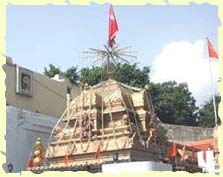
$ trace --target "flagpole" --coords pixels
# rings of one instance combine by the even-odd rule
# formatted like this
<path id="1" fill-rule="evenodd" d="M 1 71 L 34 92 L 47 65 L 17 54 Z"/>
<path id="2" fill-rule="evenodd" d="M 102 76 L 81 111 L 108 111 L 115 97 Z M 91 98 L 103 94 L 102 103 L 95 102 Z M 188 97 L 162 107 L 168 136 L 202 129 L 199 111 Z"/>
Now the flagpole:
<path id="1" fill-rule="evenodd" d="M 213 85 L 212 74 L 211 64 L 210 59 L 210 55 L 209 58 L 209 62 L 210 76 L 210 85 L 212 94 L 213 104 L 214 110 L 215 122 L 215 126 L 217 126 L 217 113 L 216 108 L 215 97 L 213 89 Z M 208 38 L 206 38 L 207 40 L 208 43 Z"/>
<path id="2" fill-rule="evenodd" d="M 212 71 L 211 66 L 210 57 L 209 55 L 209 59 L 210 73 L 211 78 L 210 81 L 211 89 L 213 101 L 214 112 L 215 118 L 215 128 L 219 127 L 218 126 L 217 121 L 217 115 L 216 106 L 215 97 L 212 85 L 213 84 L 212 77 Z M 217 156 L 218 152 L 218 148 L 216 147 L 215 146 L 214 153 L 214 157 L 215 155 L 217 159 L 215 163 L 215 171 L 219 168 L 218 163 L 218 154 Z M 215 141 L 215 137 L 213 137 L 214 139 Z"/>

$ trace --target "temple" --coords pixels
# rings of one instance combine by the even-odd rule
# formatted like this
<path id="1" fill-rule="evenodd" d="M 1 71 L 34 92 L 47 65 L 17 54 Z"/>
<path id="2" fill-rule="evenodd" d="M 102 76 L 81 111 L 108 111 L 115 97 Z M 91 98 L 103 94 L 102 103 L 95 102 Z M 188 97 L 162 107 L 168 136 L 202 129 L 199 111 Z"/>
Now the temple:
<path id="1" fill-rule="evenodd" d="M 112 79 L 112 72 L 116 64 L 130 63 L 124 58 L 137 58 L 131 53 L 135 52 L 129 50 L 130 46 L 122 48 L 115 44 L 115 39 L 118 29 L 117 24 L 112 6 L 110 6 L 109 15 L 109 29 L 108 44 L 102 49 L 98 49 L 90 48 L 90 51 L 84 51 L 85 54 L 102 62 L 102 69 L 106 71 L 106 77 L 108 80 L 102 81 L 102 73 L 101 76 L 101 82 L 90 87 L 86 82 L 79 95 L 71 101 L 68 93 L 67 98 L 67 106 L 64 112 L 52 130 L 45 153 L 42 153 L 41 147 L 35 149 L 34 156 L 34 163 L 31 169 L 33 172 L 49 170 L 62 170 L 100 172 L 103 166 L 109 165 L 118 170 L 120 163 L 115 165 L 115 162 L 121 162 L 128 165 L 128 170 L 133 166 L 138 169 L 146 163 L 147 170 L 170 171 L 183 170 L 191 172 L 214 172 L 218 163 L 217 133 L 208 141 L 204 140 L 207 136 L 203 137 L 197 134 L 199 128 L 195 128 L 196 131 L 190 131 L 193 129 L 187 127 L 183 133 L 183 127 L 162 124 L 154 110 L 150 93 L 150 86 L 147 85 L 143 88 L 132 87 Z M 197 136 L 193 138 L 186 136 L 186 129 L 191 132 L 187 134 Z M 92 170 L 92 167 L 99 166 L 99 170 Z M 41 141 L 38 138 L 36 144 L 39 145 Z M 134 166 L 134 162 L 138 162 L 138 166 Z M 208 155 L 206 161 L 206 151 Z"/>
<path id="2" fill-rule="evenodd" d="M 63 115 L 54 128 L 51 136 L 49 145 L 46 151 L 47 167 L 63 167 L 68 164 L 64 162 L 64 157 L 69 157 L 69 165 L 82 165 L 108 162 L 113 160 L 113 156 L 115 152 L 119 152 L 119 161 L 157 161 L 160 153 L 165 151 L 166 143 L 167 140 L 164 129 L 159 120 L 153 112 L 153 109 L 149 95 L 149 88 L 148 86 L 143 89 L 135 88 L 123 84 L 111 79 L 109 79 L 91 87 L 86 84 L 80 95 L 71 101 Z"/>

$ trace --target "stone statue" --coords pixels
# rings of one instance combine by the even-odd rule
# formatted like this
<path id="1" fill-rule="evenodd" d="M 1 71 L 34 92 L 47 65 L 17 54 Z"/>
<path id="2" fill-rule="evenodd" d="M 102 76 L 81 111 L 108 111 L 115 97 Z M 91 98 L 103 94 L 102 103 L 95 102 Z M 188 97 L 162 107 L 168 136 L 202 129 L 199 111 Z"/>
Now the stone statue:
<path id="1" fill-rule="evenodd" d="M 146 142 L 148 148 L 148 146 L 149 142 L 153 136 L 155 139 L 157 136 L 157 116 L 154 112 L 151 116 L 149 124 L 149 134 L 148 138 Z"/>
<path id="2" fill-rule="evenodd" d="M 129 125 L 129 116 L 126 114 L 125 113 L 122 117 L 122 125 Z"/>
<path id="3" fill-rule="evenodd" d="M 81 138 L 87 138 L 92 136 L 91 133 L 91 131 L 93 128 L 94 127 L 92 121 L 91 121 L 89 116 L 86 114 L 88 113 L 84 113 L 82 118 L 81 127 Z"/>

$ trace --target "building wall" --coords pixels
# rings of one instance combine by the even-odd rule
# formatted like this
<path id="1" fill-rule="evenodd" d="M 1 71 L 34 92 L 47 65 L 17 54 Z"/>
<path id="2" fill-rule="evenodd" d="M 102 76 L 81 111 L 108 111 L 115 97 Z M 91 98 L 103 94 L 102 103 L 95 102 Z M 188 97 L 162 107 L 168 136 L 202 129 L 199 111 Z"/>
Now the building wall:
<path id="1" fill-rule="evenodd" d="M 69 86 L 71 93 L 71 100 L 79 94 L 81 89 L 77 86 L 72 84 L 66 80 L 55 79 L 51 79 L 41 74 L 32 71 L 32 96 L 27 96 L 16 93 L 16 65 L 12 63 L 12 60 L 7 60 L 7 61 L 3 68 L 6 74 L 6 78 L 5 82 L 6 86 L 6 94 L 5 92 L 7 106 L 6 111 L 6 137 L 5 135 L 6 143 L 6 162 L 3 166 L 7 173 L 7 164 L 12 163 L 13 165 L 13 172 L 19 172 L 26 169 L 28 159 L 33 151 L 33 145 L 37 137 L 41 137 L 45 150 L 49 140 L 50 134 L 54 125 L 55 125 L 61 115 L 65 111 L 67 104 L 67 89 Z"/>
<path id="2" fill-rule="evenodd" d="M 37 112 L 56 117 L 60 117 L 61 115 L 64 111 L 66 107 L 66 98 L 67 88 L 68 84 L 71 88 L 71 93 L 73 97 L 77 96 L 78 95 L 80 91 L 79 87 L 75 86 L 71 86 L 67 80 L 63 81 L 58 81 L 48 78 L 48 77 L 38 73 L 34 72 L 33 73 L 33 93 L 32 97 L 21 95 L 16 93 L 16 65 L 11 64 L 7 64 L 3 66 L 3 67 L 6 74 L 6 101 L 7 105 L 15 106 L 15 107 L 24 109 L 29 110 L 33 112 Z"/>
<path id="3" fill-rule="evenodd" d="M 180 143 L 187 142 L 201 140 L 208 139 L 212 139 L 213 137 L 213 128 L 205 128 L 199 127 L 185 126 L 179 125 L 163 124 L 164 127 L 167 131 L 167 136 L 170 142 L 171 141 Z"/>
<path id="4" fill-rule="evenodd" d="M 134 174 L 138 174 L 138 175 L 144 172 L 151 171 L 172 171 L 172 165 L 170 164 L 166 164 L 158 162 L 148 161 L 143 161 L 139 162 L 133 162 L 121 163 L 103 164 L 102 167 L 102 172 L 105 173 L 113 173 L 116 175 L 120 174 L 122 172 L 126 172 L 126 171 Z"/>
<path id="5" fill-rule="evenodd" d="M 7 113 L 6 122 L 6 163 L 4 166 L 5 171 L 7 172 L 7 164 L 12 163 L 13 165 L 13 172 L 19 172 L 26 169 L 28 159 L 30 158 L 30 155 L 33 151 L 33 146 L 35 141 L 37 137 L 41 137 L 43 144 L 44 149 L 46 149 L 51 132 L 53 127 L 56 123 L 57 119 L 54 117 L 48 116 L 41 114 L 23 110 L 11 106 L 7 106 L 6 115 Z"/>

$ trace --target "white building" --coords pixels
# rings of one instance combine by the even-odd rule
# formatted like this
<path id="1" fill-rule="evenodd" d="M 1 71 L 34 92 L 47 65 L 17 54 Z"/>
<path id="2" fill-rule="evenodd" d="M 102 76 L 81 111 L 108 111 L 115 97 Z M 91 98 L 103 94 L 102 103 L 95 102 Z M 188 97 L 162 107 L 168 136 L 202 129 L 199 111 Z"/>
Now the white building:
<path id="1" fill-rule="evenodd" d="M 42 138 L 44 148 L 46 148 L 52 128 L 56 123 L 58 119 L 65 109 L 67 104 L 67 89 L 71 89 L 71 97 L 74 97 L 80 93 L 80 87 L 72 85 L 66 80 L 51 79 L 45 76 L 14 64 L 13 64 L 11 59 L 7 58 L 7 63 L 3 67 L 6 74 L 6 133 L 5 137 L 6 141 L 6 163 L 3 165 L 6 172 L 8 173 L 7 166 L 10 162 L 13 166 L 12 172 L 19 172 L 26 169 L 28 159 L 33 151 L 33 145 L 37 136 Z"/>
<path id="2" fill-rule="evenodd" d="M 43 114 L 31 112 L 18 108 L 11 106 L 7 106 L 6 115 L 6 160 L 7 164 L 13 164 L 13 172 L 19 172 L 26 169 L 28 159 L 30 158 L 30 155 L 33 151 L 33 145 L 35 141 L 36 137 L 41 137 L 45 150 L 49 136 L 53 127 L 56 123 L 57 119 L 55 117 L 47 116 Z"/>

